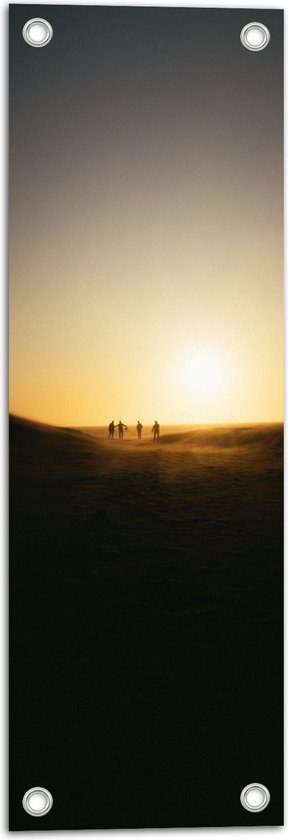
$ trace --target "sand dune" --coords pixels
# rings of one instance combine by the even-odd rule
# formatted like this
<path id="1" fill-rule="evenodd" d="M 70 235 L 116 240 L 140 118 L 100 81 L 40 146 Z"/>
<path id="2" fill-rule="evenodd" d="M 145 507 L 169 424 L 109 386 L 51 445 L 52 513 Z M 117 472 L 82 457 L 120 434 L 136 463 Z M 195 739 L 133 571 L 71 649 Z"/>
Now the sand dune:
<path id="1" fill-rule="evenodd" d="M 187 446 L 188 445 L 201 448 L 204 447 L 211 447 L 219 449 L 228 448 L 234 448 L 246 446 L 265 446 L 270 447 L 270 445 L 282 448 L 283 440 L 283 429 L 281 424 L 269 425 L 233 426 L 218 427 L 218 426 L 197 427 L 193 430 L 173 433 L 166 433 L 164 428 L 164 433 L 161 434 L 160 445 L 170 445 L 175 444 Z"/>
<path id="2" fill-rule="evenodd" d="M 97 791 L 98 828 L 107 826 L 107 813 L 110 827 L 163 826 L 163 813 L 169 826 L 207 824 L 205 791 L 209 790 L 209 817 L 212 825 L 220 825 L 223 812 L 235 824 L 235 792 L 254 779 L 275 785 L 282 745 L 281 704 L 282 492 L 282 427 L 278 425 L 162 429 L 161 443 L 154 445 L 147 433 L 140 443 L 132 437 L 108 442 L 106 430 L 92 429 L 82 431 L 50 427 L 11 418 L 11 592 L 12 696 L 20 692 L 19 717 L 12 711 L 11 762 L 21 748 L 25 761 L 15 782 L 15 795 L 37 777 L 61 799 L 62 784 L 73 763 L 74 785 L 70 795 L 84 803 L 87 827 L 95 828 L 94 800 Z M 64 803 L 56 828 L 81 828 L 81 815 L 67 824 L 68 805 Z M 187 793 L 193 763 L 193 815 Z M 239 824 L 249 824 L 249 816 L 240 808 Z M 91 778 L 86 775 L 87 755 L 94 768 Z M 218 774 L 219 751 L 225 776 Z M 273 825 L 272 804 L 268 817 Z"/>

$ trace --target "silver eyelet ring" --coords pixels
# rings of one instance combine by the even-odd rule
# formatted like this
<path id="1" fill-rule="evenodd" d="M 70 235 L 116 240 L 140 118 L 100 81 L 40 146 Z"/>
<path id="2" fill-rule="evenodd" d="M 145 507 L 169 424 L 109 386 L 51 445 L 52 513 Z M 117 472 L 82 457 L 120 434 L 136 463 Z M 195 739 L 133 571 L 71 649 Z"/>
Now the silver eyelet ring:
<path id="1" fill-rule="evenodd" d="M 264 24 L 257 22 L 250 22 L 243 27 L 240 34 L 240 38 L 241 42 L 245 48 L 251 51 L 259 51 L 264 49 L 268 44 L 270 40 L 270 33 L 268 29 Z"/>
<path id="2" fill-rule="evenodd" d="M 22 804 L 25 811 L 30 815 L 34 817 L 41 817 L 47 814 L 51 810 L 53 803 L 53 798 L 50 792 L 46 788 L 40 787 L 33 787 L 26 791 L 22 800 Z"/>
<path id="3" fill-rule="evenodd" d="M 241 792 L 240 797 L 241 805 L 247 810 L 252 813 L 258 813 L 264 810 L 268 805 L 270 801 L 270 793 L 267 787 L 261 783 L 249 783 Z"/>
<path id="4" fill-rule="evenodd" d="M 24 26 L 22 30 L 22 34 L 25 41 L 30 46 L 38 48 L 46 46 L 51 40 L 53 36 L 53 30 L 51 24 L 47 20 L 40 18 L 34 18 L 27 21 Z"/>

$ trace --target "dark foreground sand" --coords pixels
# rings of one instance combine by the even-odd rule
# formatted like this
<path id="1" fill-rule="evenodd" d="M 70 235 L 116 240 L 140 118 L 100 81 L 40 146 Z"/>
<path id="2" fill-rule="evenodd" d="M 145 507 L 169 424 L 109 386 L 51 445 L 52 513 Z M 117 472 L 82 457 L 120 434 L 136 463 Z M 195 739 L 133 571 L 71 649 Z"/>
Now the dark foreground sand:
<path id="1" fill-rule="evenodd" d="M 55 805 L 49 815 L 41 820 L 41 829 L 276 824 L 281 822 L 282 742 L 281 677 L 282 645 L 282 426 L 250 426 L 164 431 L 160 445 L 152 445 L 150 438 L 108 442 L 100 430 L 89 430 L 89 434 L 27 423 L 14 418 L 11 422 L 11 828 L 39 830 L 39 822 L 28 817 L 21 807 L 22 794 L 38 783 L 52 790 Z M 257 816 L 244 811 L 238 801 L 242 787 L 252 781 L 261 781 L 271 789 L 270 808 Z"/>

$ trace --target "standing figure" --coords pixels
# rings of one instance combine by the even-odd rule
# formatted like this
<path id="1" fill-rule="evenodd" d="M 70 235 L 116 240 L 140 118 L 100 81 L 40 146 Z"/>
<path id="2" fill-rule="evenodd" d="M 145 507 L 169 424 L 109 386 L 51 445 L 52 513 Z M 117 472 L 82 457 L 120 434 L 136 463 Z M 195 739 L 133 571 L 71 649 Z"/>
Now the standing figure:
<path id="1" fill-rule="evenodd" d="M 142 430 L 143 426 L 139 420 L 138 420 L 136 428 L 137 433 L 138 437 L 138 439 L 141 439 L 142 434 Z"/>
<path id="2" fill-rule="evenodd" d="M 160 430 L 160 426 L 158 422 L 156 421 L 155 421 L 151 431 L 152 434 L 153 432 L 153 438 L 154 442 L 157 440 L 159 440 Z"/>
<path id="3" fill-rule="evenodd" d="M 115 427 L 114 421 L 113 421 L 109 424 L 108 429 L 108 437 L 109 439 L 113 439 L 114 435 Z"/>
<path id="4" fill-rule="evenodd" d="M 119 439 L 123 439 L 124 433 L 124 427 L 126 431 L 128 427 L 121 421 L 119 421 L 119 422 L 115 428 L 119 427 L 118 428 Z"/>

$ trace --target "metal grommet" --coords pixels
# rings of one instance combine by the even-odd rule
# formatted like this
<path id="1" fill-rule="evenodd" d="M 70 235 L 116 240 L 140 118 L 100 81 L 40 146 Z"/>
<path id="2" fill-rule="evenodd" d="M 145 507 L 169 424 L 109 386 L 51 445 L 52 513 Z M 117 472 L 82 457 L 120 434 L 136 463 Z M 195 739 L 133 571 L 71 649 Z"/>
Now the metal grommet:
<path id="1" fill-rule="evenodd" d="M 34 18 L 27 21 L 23 27 L 22 34 L 24 39 L 29 45 L 37 48 L 46 46 L 51 40 L 53 36 L 53 30 L 51 24 L 47 20 L 40 18 Z"/>
<path id="2" fill-rule="evenodd" d="M 49 812 L 52 807 L 53 803 L 53 798 L 50 792 L 46 789 L 42 787 L 34 787 L 28 790 L 27 790 L 23 797 L 22 802 L 23 807 L 26 812 L 30 815 L 34 817 L 40 817 L 45 815 Z"/>
<path id="3" fill-rule="evenodd" d="M 251 783 L 244 787 L 240 795 L 241 804 L 244 808 L 250 812 L 258 813 L 264 810 L 268 805 L 270 801 L 270 793 L 266 786 L 260 783 Z"/>
<path id="4" fill-rule="evenodd" d="M 251 51 L 259 51 L 264 49 L 268 44 L 270 40 L 270 33 L 268 29 L 264 24 L 257 22 L 250 22 L 243 27 L 240 34 L 240 38 L 241 42 L 245 48 Z"/>

